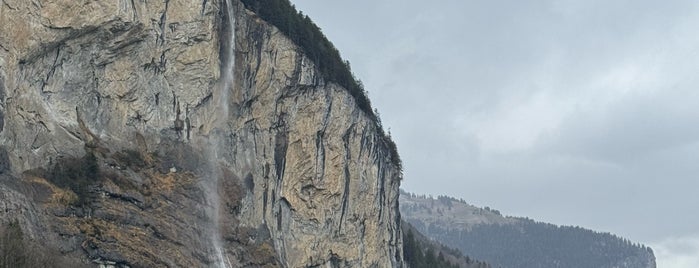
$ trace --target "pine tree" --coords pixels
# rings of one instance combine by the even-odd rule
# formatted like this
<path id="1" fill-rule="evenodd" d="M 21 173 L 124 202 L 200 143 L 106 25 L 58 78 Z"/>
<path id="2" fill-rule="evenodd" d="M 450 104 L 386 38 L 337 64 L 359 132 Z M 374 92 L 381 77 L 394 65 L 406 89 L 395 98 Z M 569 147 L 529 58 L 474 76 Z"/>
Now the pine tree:
<path id="1" fill-rule="evenodd" d="M 4 268 L 25 267 L 27 257 L 25 254 L 25 248 L 23 238 L 23 233 L 19 224 L 16 220 L 11 222 L 4 228 L 0 234 L 0 268 Z"/>

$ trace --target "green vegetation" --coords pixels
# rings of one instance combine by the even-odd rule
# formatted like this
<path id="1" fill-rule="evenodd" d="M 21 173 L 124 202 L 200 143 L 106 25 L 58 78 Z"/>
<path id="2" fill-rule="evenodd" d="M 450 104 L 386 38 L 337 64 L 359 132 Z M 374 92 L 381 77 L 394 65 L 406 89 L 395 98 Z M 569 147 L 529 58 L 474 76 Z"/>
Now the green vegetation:
<path id="1" fill-rule="evenodd" d="M 139 169 L 146 168 L 147 164 L 144 158 L 141 153 L 135 150 L 124 150 L 114 154 L 113 158 L 120 163 L 128 167 Z"/>
<path id="2" fill-rule="evenodd" d="M 511 224 L 487 224 L 475 225 L 469 230 L 460 230 L 456 228 L 446 228 L 436 225 L 428 226 L 430 236 L 447 245 L 457 248 L 463 252 L 497 266 L 504 267 L 578 267 L 582 268 L 603 267 L 615 267 L 625 262 L 628 267 L 647 267 L 651 262 L 653 254 L 651 249 L 645 246 L 633 243 L 627 240 L 608 233 L 600 233 L 578 227 L 560 226 L 518 218 L 518 222 Z M 420 230 L 428 229 L 423 223 L 416 221 L 409 221 Z"/>
<path id="3" fill-rule="evenodd" d="M 458 250 L 446 247 L 433 241 L 429 242 L 422 234 L 413 232 L 414 228 L 408 223 L 402 221 L 403 227 L 403 251 L 406 264 L 411 268 L 491 268 L 491 266 L 485 262 L 474 260 L 468 257 L 464 257 Z"/>
<path id="4" fill-rule="evenodd" d="M 561 267 L 578 268 L 615 267 L 652 267 L 655 262 L 652 250 L 647 247 L 608 233 L 601 233 L 579 227 L 561 226 L 534 221 L 527 218 L 501 216 L 499 211 L 489 207 L 479 208 L 467 204 L 464 200 L 441 195 L 435 199 L 431 196 L 413 194 L 401 190 L 401 212 L 403 219 L 416 229 L 415 234 L 421 233 L 448 247 L 455 248 L 473 258 L 484 261 L 496 267 L 547 268 Z M 464 224 L 467 222 L 481 222 L 476 224 Z"/>
<path id="5" fill-rule="evenodd" d="M 78 199 L 75 205 L 79 205 L 83 206 L 88 204 L 91 196 L 90 194 L 89 187 L 99 180 L 100 172 L 97 159 L 93 153 L 89 151 L 81 158 L 63 158 L 53 165 L 46 175 L 46 178 L 55 185 L 64 189 L 69 189 L 77 195 Z"/>
<path id="6" fill-rule="evenodd" d="M 391 155 L 391 160 L 402 172 L 402 164 L 395 144 L 389 135 L 384 132 L 378 113 L 372 109 L 370 101 L 362 83 L 352 72 L 348 61 L 343 61 L 338 50 L 334 46 L 326 37 L 318 26 L 306 15 L 299 11 L 287 0 L 242 0 L 247 9 L 254 11 L 263 19 L 276 27 L 299 46 L 309 59 L 314 61 L 321 75 L 326 81 L 333 82 L 345 88 L 355 100 L 359 108 L 375 121 L 385 144 Z"/>
<path id="7" fill-rule="evenodd" d="M 369 99 L 366 95 L 361 81 L 355 78 L 350 69 L 349 62 L 343 61 L 338 50 L 334 46 L 325 36 L 317 25 L 311 21 L 309 17 L 297 11 L 293 5 L 287 0 L 242 0 L 246 7 L 258 14 L 261 18 L 275 26 L 282 32 L 302 48 L 304 52 L 309 58 L 315 62 L 323 78 L 328 81 L 334 82 L 347 89 L 357 102 L 358 106 L 369 115 L 374 116 Z"/>
<path id="8" fill-rule="evenodd" d="M 438 257 L 435 256 L 435 253 L 432 247 L 427 247 L 425 251 L 423 252 L 424 245 L 417 240 L 416 240 L 412 230 L 408 230 L 407 234 L 404 233 L 403 237 L 404 241 L 404 258 L 409 267 L 414 268 L 442 268 L 440 267 L 449 268 L 458 268 L 458 266 L 450 263 L 444 259 L 444 255 L 440 252 Z"/>
<path id="9" fill-rule="evenodd" d="M 57 251 L 49 249 L 35 241 L 25 239 L 24 233 L 18 221 L 14 220 L 8 223 L 0 225 L 0 268 L 11 268 L 56 267 L 60 268 L 65 267 L 87 267 L 86 265 L 70 259 Z"/>
<path id="10" fill-rule="evenodd" d="M 23 234 L 18 222 L 17 221 L 13 221 L 5 226 L 0 227 L 2 229 L 0 233 L 0 268 L 11 267 L 24 267 L 27 261 L 27 257 L 24 248 Z"/>
<path id="11" fill-rule="evenodd" d="M 610 267 L 619 265 L 623 263 L 632 264 L 628 267 L 646 267 L 648 263 L 640 263 L 649 259 L 653 252 L 649 248 L 608 233 L 600 233 L 578 227 L 561 226 L 533 221 L 528 219 L 521 219 L 518 223 L 503 225 L 481 225 L 475 226 L 469 231 L 462 231 L 458 233 L 445 234 L 444 238 L 451 237 L 459 240 L 444 242 L 458 247 L 463 251 L 504 267 Z"/>

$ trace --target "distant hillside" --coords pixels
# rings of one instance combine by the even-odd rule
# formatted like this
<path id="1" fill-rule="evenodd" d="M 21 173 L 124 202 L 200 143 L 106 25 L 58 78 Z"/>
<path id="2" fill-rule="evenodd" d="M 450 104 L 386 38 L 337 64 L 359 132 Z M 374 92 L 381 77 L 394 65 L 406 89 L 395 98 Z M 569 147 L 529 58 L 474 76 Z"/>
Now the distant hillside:
<path id="1" fill-rule="evenodd" d="M 459 250 L 448 247 L 423 235 L 409 223 L 402 221 L 401 225 L 403 233 L 404 251 L 405 261 L 409 268 L 491 268 L 490 265 L 482 261 L 475 260 L 463 255 Z"/>
<path id="2" fill-rule="evenodd" d="M 608 233 L 601 233 L 577 227 L 561 226 L 539 222 L 528 219 L 502 216 L 499 211 L 489 208 L 479 208 L 468 204 L 464 201 L 444 196 L 434 198 L 402 192 L 400 198 L 400 208 L 403 219 L 411 224 L 418 230 L 430 238 L 438 241 L 447 246 L 457 248 L 465 255 L 490 263 L 493 267 L 514 268 L 546 268 L 550 267 L 583 268 L 656 268 L 655 259 L 652 249 Z"/>

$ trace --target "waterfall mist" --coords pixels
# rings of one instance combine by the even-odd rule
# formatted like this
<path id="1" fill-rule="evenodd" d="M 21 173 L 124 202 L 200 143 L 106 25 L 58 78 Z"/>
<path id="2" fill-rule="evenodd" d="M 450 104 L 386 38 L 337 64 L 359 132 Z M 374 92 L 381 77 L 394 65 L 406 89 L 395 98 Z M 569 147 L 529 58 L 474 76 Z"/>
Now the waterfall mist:
<path id="1" fill-rule="evenodd" d="M 225 161 L 221 148 L 225 148 L 225 137 L 228 127 L 230 92 L 234 86 L 234 65 L 235 57 L 234 53 L 235 45 L 235 18 L 232 0 L 223 1 L 222 13 L 224 24 L 221 33 L 221 47 L 220 51 L 221 69 L 220 80 L 214 92 L 214 106 L 210 130 L 205 140 L 201 140 L 207 160 L 205 176 L 201 183 L 206 195 L 207 209 L 206 213 L 211 222 L 208 233 L 213 250 L 211 258 L 215 267 L 222 268 L 232 267 L 224 248 L 221 233 L 221 198 L 220 185 L 224 177 L 223 169 L 228 165 Z"/>

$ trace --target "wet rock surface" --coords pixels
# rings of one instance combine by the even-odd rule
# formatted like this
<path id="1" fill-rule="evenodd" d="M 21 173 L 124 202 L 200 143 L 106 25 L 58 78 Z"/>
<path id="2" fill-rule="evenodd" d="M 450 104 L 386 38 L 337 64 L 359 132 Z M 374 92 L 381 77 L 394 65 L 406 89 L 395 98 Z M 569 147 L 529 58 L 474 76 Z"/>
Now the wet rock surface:
<path id="1" fill-rule="evenodd" d="M 379 125 L 358 108 L 353 98 L 343 88 L 321 79 L 312 63 L 293 42 L 235 0 L 235 61 L 232 88 L 223 88 L 221 81 L 225 50 L 232 36 L 224 31 L 226 17 L 222 1 L 73 1 L 57 0 L 31 1 L 5 0 L 0 8 L 0 168 L 1 220 L 18 219 L 31 239 L 37 240 L 85 263 L 96 263 L 118 267 L 211 267 L 214 261 L 210 229 L 217 227 L 226 260 L 234 267 L 294 267 L 317 266 L 344 267 L 402 267 L 400 219 L 397 207 L 401 170 L 393 164 Z M 99 175 L 79 179 L 89 182 L 80 190 L 58 185 L 51 177 L 51 168 L 67 159 L 85 157 L 87 151 L 96 157 Z M 218 176 L 216 205 L 211 197 L 210 176 Z M 90 202 L 77 205 L 81 193 L 87 193 Z"/>

